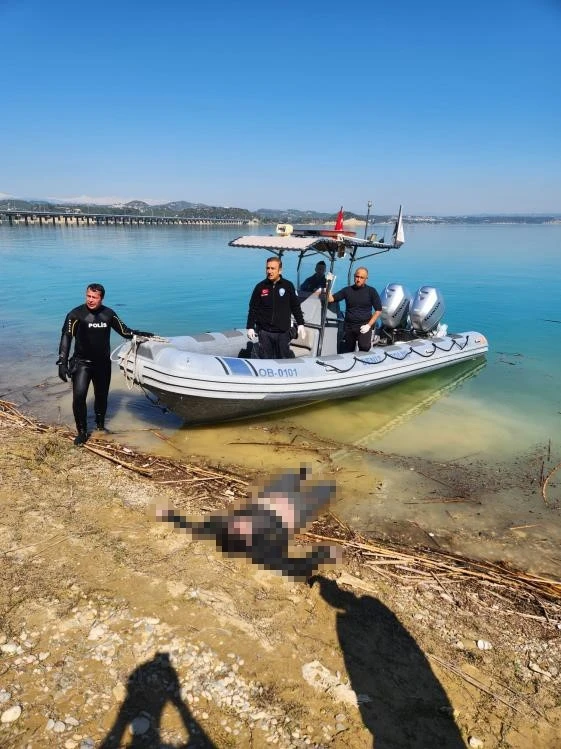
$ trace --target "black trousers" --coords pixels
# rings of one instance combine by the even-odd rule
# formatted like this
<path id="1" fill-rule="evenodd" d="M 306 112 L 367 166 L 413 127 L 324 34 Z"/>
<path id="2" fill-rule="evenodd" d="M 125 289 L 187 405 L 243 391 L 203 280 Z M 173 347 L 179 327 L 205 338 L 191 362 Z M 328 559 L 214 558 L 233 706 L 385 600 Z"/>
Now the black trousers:
<path id="1" fill-rule="evenodd" d="M 259 359 L 293 358 L 295 354 L 289 349 L 291 338 L 290 330 L 285 332 L 273 332 L 260 329 L 258 333 L 259 341 Z"/>
<path id="2" fill-rule="evenodd" d="M 87 410 L 86 399 L 90 383 L 93 383 L 94 395 L 94 409 L 96 421 L 103 421 L 107 410 L 107 405 L 111 376 L 111 363 L 109 359 L 98 362 L 77 359 L 72 377 L 73 389 L 73 412 L 78 432 L 87 432 Z"/>
<path id="3" fill-rule="evenodd" d="M 359 351 L 370 351 L 372 344 L 372 331 L 371 329 L 365 334 L 360 333 L 360 328 L 362 324 L 357 324 L 345 325 L 344 330 L 344 344 L 343 353 L 354 352 L 357 342 Z"/>

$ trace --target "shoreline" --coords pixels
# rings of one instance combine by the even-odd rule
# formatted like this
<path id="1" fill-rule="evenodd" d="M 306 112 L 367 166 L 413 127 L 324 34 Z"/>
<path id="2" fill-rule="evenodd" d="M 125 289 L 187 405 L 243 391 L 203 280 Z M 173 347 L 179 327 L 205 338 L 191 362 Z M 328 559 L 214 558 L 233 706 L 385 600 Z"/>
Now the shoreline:
<path id="1" fill-rule="evenodd" d="M 218 747 L 255 746 L 364 748 L 374 741 L 400 745 L 464 747 L 471 737 L 494 747 L 502 740 L 512 747 L 554 748 L 561 725 L 561 681 L 557 667 L 561 654 L 561 596 L 547 604 L 545 587 L 536 595 L 525 590 L 513 595 L 512 569 L 505 568 L 505 580 L 478 579 L 470 565 L 461 576 L 449 557 L 433 566 L 439 551 L 402 550 L 356 538 L 335 518 L 315 527 L 315 536 L 338 537 L 346 552 L 343 565 L 325 569 L 310 587 L 222 555 L 212 547 L 153 523 L 146 511 L 153 502 L 166 499 L 189 514 L 226 507 L 245 492 L 250 477 L 209 465 L 154 457 L 96 439 L 80 450 L 71 446 L 72 433 L 5 412 L 0 415 L 0 428 L 6 452 L 2 461 L 3 561 L 0 637 L 4 667 L 1 712 L 22 710 L 18 719 L 0 725 L 0 738 L 8 749 L 33 741 L 34 748 L 52 746 L 55 732 L 76 748 L 109 740 L 124 720 L 149 729 L 160 716 L 160 739 L 175 742 L 187 732 L 206 736 Z M 184 723 L 154 687 L 151 700 L 134 692 L 135 672 L 176 679 Z M 115 455 L 135 467 L 135 473 L 121 466 Z"/>
<path id="2" fill-rule="evenodd" d="M 388 424 L 390 439 L 379 439 L 384 430 L 377 427 L 372 438 L 355 440 L 344 430 L 333 439 L 324 428 L 322 407 L 258 421 L 240 422 L 184 430 L 178 418 L 153 408 L 136 390 L 130 391 L 123 385 L 113 385 L 110 397 L 108 423 L 113 439 L 123 441 L 134 449 L 165 457 L 205 460 L 221 466 L 237 465 L 249 475 L 274 472 L 288 465 L 310 464 L 317 476 L 336 477 L 339 488 L 337 510 L 343 521 L 365 536 L 412 545 L 423 545 L 482 560 L 504 562 L 537 575 L 561 579 L 561 562 L 555 552 L 561 542 L 561 530 L 556 511 L 558 488 L 551 480 L 545 500 L 541 493 L 543 483 L 555 465 L 557 450 L 545 445 L 507 459 L 487 459 L 484 441 L 479 454 L 439 459 L 404 449 L 406 442 L 391 433 L 392 422 Z M 35 386 L 12 391 L 9 398 L 34 418 L 51 423 L 73 425 L 70 388 L 52 377 Z M 355 413 L 353 404 L 342 403 L 329 417 L 337 422 Z M 466 429 L 471 402 L 463 408 Z M 425 428 L 439 430 L 438 422 L 428 421 Z"/>

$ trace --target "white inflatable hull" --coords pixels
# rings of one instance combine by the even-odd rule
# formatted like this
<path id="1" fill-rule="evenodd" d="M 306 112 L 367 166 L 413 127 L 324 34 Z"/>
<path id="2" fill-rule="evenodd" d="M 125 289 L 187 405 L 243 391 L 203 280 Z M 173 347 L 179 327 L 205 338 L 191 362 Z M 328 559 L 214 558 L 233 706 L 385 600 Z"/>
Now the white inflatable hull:
<path id="1" fill-rule="evenodd" d="M 120 366 L 126 377 L 155 395 L 160 403 L 192 425 L 239 419 L 328 400 L 361 395 L 410 377 L 416 376 L 458 363 L 483 356 L 488 350 L 487 339 L 481 334 L 473 331 L 436 338 L 421 338 L 391 345 L 374 347 L 368 352 L 322 356 L 299 356 L 293 359 L 271 360 L 240 358 L 239 354 L 247 346 L 246 330 L 233 330 L 225 332 L 173 338 L 166 343 L 148 341 L 137 346 L 129 342 L 120 347 L 118 354 Z"/>

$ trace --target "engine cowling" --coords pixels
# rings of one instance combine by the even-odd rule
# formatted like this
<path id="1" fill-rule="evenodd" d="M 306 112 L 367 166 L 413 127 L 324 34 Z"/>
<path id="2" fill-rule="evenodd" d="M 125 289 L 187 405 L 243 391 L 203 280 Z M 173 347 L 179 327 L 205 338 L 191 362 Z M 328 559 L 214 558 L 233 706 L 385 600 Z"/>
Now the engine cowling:
<path id="1" fill-rule="evenodd" d="M 434 287 L 428 286 L 422 286 L 416 293 L 410 305 L 410 317 L 413 330 L 418 334 L 428 334 L 436 328 L 444 315 L 445 309 L 444 299 L 440 291 Z"/>
<path id="2" fill-rule="evenodd" d="M 385 328 L 393 330 L 406 327 L 411 301 L 411 294 L 404 285 L 392 283 L 387 285 L 380 294 L 382 305 L 382 311 L 381 318 L 382 324 Z"/>

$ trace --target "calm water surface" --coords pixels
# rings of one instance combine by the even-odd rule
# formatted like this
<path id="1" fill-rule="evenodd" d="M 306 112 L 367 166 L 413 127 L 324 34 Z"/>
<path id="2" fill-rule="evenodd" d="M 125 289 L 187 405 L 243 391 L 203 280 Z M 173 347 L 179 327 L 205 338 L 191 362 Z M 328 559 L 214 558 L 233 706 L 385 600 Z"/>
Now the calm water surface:
<path id="1" fill-rule="evenodd" d="M 371 396 L 314 407 L 244 424 L 185 431 L 176 417 L 158 413 L 135 391 L 129 393 L 116 370 L 110 400 L 111 424 L 118 431 L 164 429 L 177 449 L 187 453 L 202 452 L 267 470 L 296 457 L 234 443 L 266 441 L 259 435 L 272 427 L 303 434 L 313 433 L 343 444 L 336 456 L 347 472 L 355 476 L 341 502 L 341 512 L 365 529 L 394 522 L 401 528 L 412 521 L 440 534 L 450 546 L 454 536 L 465 534 L 461 548 L 472 553 L 502 555 L 540 569 L 561 570 L 555 546 L 561 541 L 561 511 L 547 508 L 539 491 L 522 496 L 516 488 L 495 490 L 483 509 L 461 504 L 417 504 L 427 499 L 418 483 L 411 485 L 402 469 L 383 468 L 384 485 L 375 493 L 366 490 L 379 479 L 380 467 L 368 449 L 464 466 L 477 463 L 481 471 L 521 473 L 521 465 L 539 475 L 561 459 L 561 226 L 423 226 L 406 226 L 406 244 L 400 249 L 367 261 L 371 283 L 380 290 L 389 282 L 403 283 L 412 291 L 425 284 L 436 285 L 444 295 L 447 310 L 444 319 L 451 331 L 479 330 L 488 337 L 491 349 L 483 366 L 462 365 L 401 384 Z M 107 288 L 106 302 L 130 325 L 166 336 L 244 326 L 250 290 L 264 275 L 265 252 L 229 249 L 226 242 L 242 233 L 257 233 L 244 228 L 48 227 L 0 227 L 0 396 L 27 404 L 36 414 L 72 424 L 69 390 L 56 379 L 55 359 L 65 312 L 82 301 L 86 284 L 101 281 Z M 561 504 L 561 475 L 556 486 L 554 476 L 549 486 L 549 505 Z M 285 275 L 295 281 L 295 259 L 285 258 Z M 346 267 L 338 273 L 337 287 L 346 284 Z M 539 457 L 549 451 L 549 461 L 542 470 Z M 350 446 L 358 445 L 364 450 L 358 454 Z M 518 524 L 528 528 L 511 531 Z"/>

